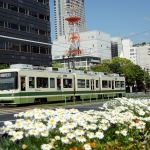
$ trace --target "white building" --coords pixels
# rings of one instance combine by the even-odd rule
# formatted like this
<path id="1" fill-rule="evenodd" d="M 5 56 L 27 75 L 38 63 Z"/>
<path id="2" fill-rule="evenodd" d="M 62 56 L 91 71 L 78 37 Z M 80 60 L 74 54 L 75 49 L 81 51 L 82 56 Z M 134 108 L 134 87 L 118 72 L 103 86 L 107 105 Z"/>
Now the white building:
<path id="1" fill-rule="evenodd" d="M 133 45 L 133 42 L 129 39 L 124 39 L 122 40 L 123 50 L 123 57 L 127 59 L 130 59 L 130 49 Z"/>
<path id="2" fill-rule="evenodd" d="M 131 45 L 134 44 L 129 40 L 123 40 L 123 44 L 124 58 L 131 60 L 135 65 L 139 65 L 142 69 L 146 68 L 144 69 L 149 69 L 150 71 L 150 45 L 140 46 L 142 45 L 136 46 Z"/>
<path id="3" fill-rule="evenodd" d="M 87 31 L 89 32 L 84 32 L 80 33 L 80 38 L 81 40 L 80 45 L 80 49 L 84 51 L 84 55 L 94 56 L 99 57 L 102 59 L 111 59 L 111 41 L 110 36 L 109 34 L 98 31 Z M 54 41 L 53 42 L 52 49 L 52 53 L 53 59 L 57 58 L 61 58 L 64 54 L 67 49 L 68 51 L 68 46 L 67 41 L 68 43 L 67 35 L 63 35 L 65 36 L 60 36 Z"/>
<path id="4" fill-rule="evenodd" d="M 69 29 L 68 23 L 65 19 L 68 15 L 68 13 L 66 9 L 66 8 L 71 6 L 71 0 L 54 0 L 54 10 L 55 26 L 55 35 L 57 40 L 58 36 L 66 35 L 68 33 L 68 29 Z M 74 0 L 74 6 L 78 8 L 78 10 L 76 14 L 77 16 L 81 18 L 81 19 L 78 24 L 79 32 L 85 32 L 87 30 L 86 27 L 85 15 L 84 8 L 84 0 Z"/>

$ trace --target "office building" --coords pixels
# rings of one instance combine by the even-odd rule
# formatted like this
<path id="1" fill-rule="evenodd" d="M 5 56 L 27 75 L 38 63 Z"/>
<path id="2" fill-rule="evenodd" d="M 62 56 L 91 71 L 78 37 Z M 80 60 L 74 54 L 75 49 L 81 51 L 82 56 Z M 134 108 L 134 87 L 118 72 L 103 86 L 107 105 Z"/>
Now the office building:
<path id="1" fill-rule="evenodd" d="M 56 40 L 59 36 L 66 35 L 68 32 L 69 29 L 68 22 L 64 19 L 69 15 L 66 9 L 67 7 L 71 7 L 72 5 L 72 0 L 54 0 L 54 10 L 55 26 L 55 32 Z M 87 30 L 86 27 L 85 15 L 84 8 L 84 0 L 74 0 L 73 3 L 73 5 L 77 8 L 79 9 L 77 10 L 75 15 L 81 18 L 81 19 L 78 24 L 79 32 L 85 32 Z"/>
<path id="2" fill-rule="evenodd" d="M 1 0 L 0 3 L 0 63 L 12 64 L 19 63 L 37 65 L 43 65 L 52 66 L 51 46 L 50 27 L 50 19 L 49 0 Z"/>

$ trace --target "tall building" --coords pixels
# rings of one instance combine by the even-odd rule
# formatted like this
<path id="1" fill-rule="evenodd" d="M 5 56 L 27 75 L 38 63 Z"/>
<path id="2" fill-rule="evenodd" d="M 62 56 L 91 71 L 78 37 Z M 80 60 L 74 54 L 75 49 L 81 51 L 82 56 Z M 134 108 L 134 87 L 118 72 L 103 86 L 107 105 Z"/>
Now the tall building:
<path id="1" fill-rule="evenodd" d="M 0 63 L 4 63 L 11 64 L 20 63 L 36 65 L 43 65 L 52 66 L 51 46 L 50 27 L 50 19 L 49 0 L 0 0 Z"/>
<path id="2" fill-rule="evenodd" d="M 68 32 L 69 28 L 68 23 L 65 19 L 69 14 L 68 13 L 70 12 L 67 12 L 66 8 L 69 7 L 67 8 L 71 7 L 73 1 L 74 4 L 73 5 L 78 8 L 78 11 L 76 12 L 76 16 L 79 16 L 81 19 L 78 24 L 79 32 L 85 32 L 87 30 L 86 27 L 85 15 L 84 8 L 84 0 L 73 0 L 75 1 L 69 0 L 54 0 L 54 8 L 55 24 L 55 35 L 57 40 L 58 36 L 66 35 Z"/>

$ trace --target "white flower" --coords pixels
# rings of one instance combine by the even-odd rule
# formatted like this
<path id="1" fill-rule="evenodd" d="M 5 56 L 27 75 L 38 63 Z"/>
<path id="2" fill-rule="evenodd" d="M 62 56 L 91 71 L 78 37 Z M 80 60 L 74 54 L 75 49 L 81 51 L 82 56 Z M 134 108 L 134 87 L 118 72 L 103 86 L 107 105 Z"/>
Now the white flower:
<path id="1" fill-rule="evenodd" d="M 28 134 L 32 136 L 32 135 L 36 136 L 40 133 L 36 130 L 34 129 L 31 130 L 30 129 Z"/>
<path id="2" fill-rule="evenodd" d="M 23 132 L 22 131 L 18 131 L 14 133 L 14 138 L 20 140 L 23 138 Z"/>
<path id="3" fill-rule="evenodd" d="M 41 149 L 44 150 L 49 150 L 53 148 L 50 144 L 43 144 L 42 146 L 41 144 Z"/>
<path id="4" fill-rule="evenodd" d="M 68 142 L 69 144 L 69 139 L 66 137 L 62 137 L 61 140 L 62 142 L 67 144 Z"/>
<path id="5" fill-rule="evenodd" d="M 103 139 L 104 135 L 103 132 L 96 132 L 95 138 L 96 137 L 100 139 Z"/>
<path id="6" fill-rule="evenodd" d="M 114 132 L 117 134 L 121 133 L 117 130 L 117 131 Z"/>
<path id="7" fill-rule="evenodd" d="M 78 137 L 80 135 L 84 135 L 84 131 L 82 130 L 77 129 L 76 131 L 75 129 L 75 133 Z"/>
<path id="8" fill-rule="evenodd" d="M 127 135 L 127 130 L 125 129 L 120 132 L 120 133 L 125 136 Z"/>
<path id="9" fill-rule="evenodd" d="M 55 136 L 55 140 L 60 140 L 60 136 Z"/>
<path id="10" fill-rule="evenodd" d="M 84 136 L 78 136 L 80 137 L 76 137 L 77 141 L 81 142 L 82 143 L 86 142 L 86 140 Z"/>
<path id="11" fill-rule="evenodd" d="M 36 128 L 38 132 L 42 132 L 46 130 L 46 126 L 44 124 L 40 123 L 38 124 L 36 124 Z"/>
<path id="12" fill-rule="evenodd" d="M 49 134 L 50 133 L 46 130 L 42 132 L 41 133 L 42 138 L 43 137 L 47 137 Z"/>
<path id="13" fill-rule="evenodd" d="M 91 146 L 88 144 L 84 144 L 84 149 L 87 150 L 92 150 Z"/>
<path id="14" fill-rule="evenodd" d="M 64 133 L 68 133 L 68 129 L 65 127 L 63 126 L 59 128 L 59 131 L 64 134 Z"/>
<path id="15" fill-rule="evenodd" d="M 75 134 L 71 133 L 67 133 L 67 137 L 70 139 L 73 139 L 75 136 Z"/>
<path id="16" fill-rule="evenodd" d="M 17 140 L 14 136 L 9 139 L 14 142 Z"/>
<path id="17" fill-rule="evenodd" d="M 95 137 L 94 133 L 92 132 L 88 132 L 90 133 L 87 133 L 88 138 L 91 139 Z"/>
<path id="18" fill-rule="evenodd" d="M 6 126 L 12 126 L 13 123 L 9 121 L 5 121 L 4 124 Z"/>

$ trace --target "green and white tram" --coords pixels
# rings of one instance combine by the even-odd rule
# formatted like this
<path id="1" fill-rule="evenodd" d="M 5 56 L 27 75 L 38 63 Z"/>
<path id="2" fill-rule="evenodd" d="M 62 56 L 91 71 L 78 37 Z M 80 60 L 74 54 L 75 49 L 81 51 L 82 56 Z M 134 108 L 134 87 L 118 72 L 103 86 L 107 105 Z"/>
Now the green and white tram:
<path id="1" fill-rule="evenodd" d="M 30 103 L 43 103 L 52 101 L 65 100 L 71 100 L 75 98 L 76 100 L 94 98 L 114 97 L 119 95 L 124 96 L 125 92 L 125 78 L 120 76 L 116 74 L 106 75 L 104 73 L 96 72 L 90 72 L 85 74 L 83 71 L 79 71 L 68 69 L 61 68 L 41 67 L 24 64 L 13 64 L 15 65 L 10 65 L 10 69 L 6 69 L 0 70 L 0 104 L 13 104 L 11 105 Z"/>

